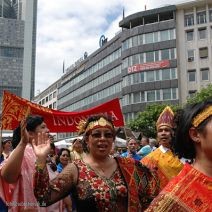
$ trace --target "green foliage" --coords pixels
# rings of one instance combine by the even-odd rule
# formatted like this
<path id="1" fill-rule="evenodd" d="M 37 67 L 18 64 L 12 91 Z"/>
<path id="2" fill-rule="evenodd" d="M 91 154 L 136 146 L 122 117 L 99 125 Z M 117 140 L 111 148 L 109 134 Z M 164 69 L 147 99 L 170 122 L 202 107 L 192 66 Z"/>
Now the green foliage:
<path id="1" fill-rule="evenodd" d="M 144 111 L 138 113 L 135 119 L 130 121 L 128 125 L 133 131 L 142 132 L 145 136 L 156 138 L 156 122 L 159 116 L 162 111 L 167 105 L 163 104 L 149 104 L 151 105 L 147 105 Z M 188 104 L 193 103 L 197 103 L 205 100 L 206 99 L 212 99 L 212 84 L 209 84 L 207 87 L 202 89 L 198 92 L 191 98 L 190 97 L 187 101 Z M 172 109 L 175 113 L 176 111 L 176 110 L 180 108 L 178 105 L 169 105 Z"/>
<path id="2" fill-rule="evenodd" d="M 156 138 L 156 122 L 160 114 L 167 105 L 163 104 L 149 104 L 151 105 L 147 105 L 145 110 L 141 112 L 139 112 L 134 120 L 131 120 L 128 124 L 129 127 L 134 131 L 141 132 L 145 135 L 149 137 Z M 180 106 L 173 105 L 169 105 L 172 109 L 175 112 L 179 107 Z"/>
<path id="3" fill-rule="evenodd" d="M 205 88 L 203 88 L 192 97 L 187 100 L 187 102 L 188 104 L 201 102 L 207 99 L 212 99 L 212 84 L 210 84 Z"/>

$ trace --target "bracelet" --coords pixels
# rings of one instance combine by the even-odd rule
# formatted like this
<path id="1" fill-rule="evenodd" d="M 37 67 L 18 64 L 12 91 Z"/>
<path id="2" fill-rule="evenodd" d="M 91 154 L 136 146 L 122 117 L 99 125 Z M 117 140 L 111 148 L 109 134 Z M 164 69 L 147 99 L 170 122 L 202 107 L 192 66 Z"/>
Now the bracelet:
<path id="1" fill-rule="evenodd" d="M 35 169 L 39 172 L 43 172 L 44 169 L 46 165 L 46 163 L 41 163 L 36 160 L 35 163 Z"/>

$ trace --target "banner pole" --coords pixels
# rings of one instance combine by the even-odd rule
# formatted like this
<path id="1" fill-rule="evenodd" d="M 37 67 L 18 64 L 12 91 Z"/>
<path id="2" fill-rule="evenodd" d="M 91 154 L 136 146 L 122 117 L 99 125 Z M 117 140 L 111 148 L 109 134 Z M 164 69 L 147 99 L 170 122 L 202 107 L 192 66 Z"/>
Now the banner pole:
<path id="1" fill-rule="evenodd" d="M 0 119 L 0 157 L 2 153 L 2 112 L 0 115 L 1 116 Z"/>
<path id="2" fill-rule="evenodd" d="M 0 157 L 2 153 L 2 119 L 1 117 L 0 124 Z"/>

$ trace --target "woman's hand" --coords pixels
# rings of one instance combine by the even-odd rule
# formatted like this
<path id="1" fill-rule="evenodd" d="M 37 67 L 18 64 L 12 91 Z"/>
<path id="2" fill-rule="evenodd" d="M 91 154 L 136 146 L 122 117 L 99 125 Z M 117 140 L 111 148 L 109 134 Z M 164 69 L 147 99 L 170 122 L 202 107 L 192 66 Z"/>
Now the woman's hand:
<path id="1" fill-rule="evenodd" d="M 36 156 L 38 161 L 41 162 L 45 163 L 47 157 L 50 152 L 50 141 L 51 143 L 49 136 L 49 134 L 47 133 L 38 133 L 38 134 L 37 138 L 32 140 L 32 144 L 34 151 L 34 152 Z"/>
<path id="2" fill-rule="evenodd" d="M 20 124 L 21 134 L 21 143 L 25 145 L 27 145 L 30 141 L 30 137 L 28 132 L 27 131 L 26 127 L 27 123 L 26 124 L 26 119 L 23 119 Z"/>

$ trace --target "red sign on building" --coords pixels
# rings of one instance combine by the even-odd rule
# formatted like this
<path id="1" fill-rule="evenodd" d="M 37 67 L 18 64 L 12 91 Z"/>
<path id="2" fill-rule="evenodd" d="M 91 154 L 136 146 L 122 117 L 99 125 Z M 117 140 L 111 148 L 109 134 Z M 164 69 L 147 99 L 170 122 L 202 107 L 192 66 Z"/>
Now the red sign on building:
<path id="1" fill-rule="evenodd" d="M 157 69 L 166 68 L 170 67 L 170 61 L 168 60 L 161 60 L 163 61 L 152 62 L 148 63 L 138 64 L 128 67 L 128 73 L 132 73 L 148 70 L 153 69 Z"/>

